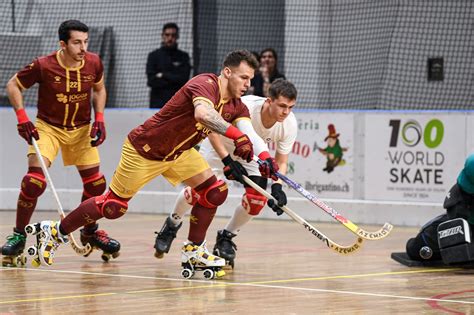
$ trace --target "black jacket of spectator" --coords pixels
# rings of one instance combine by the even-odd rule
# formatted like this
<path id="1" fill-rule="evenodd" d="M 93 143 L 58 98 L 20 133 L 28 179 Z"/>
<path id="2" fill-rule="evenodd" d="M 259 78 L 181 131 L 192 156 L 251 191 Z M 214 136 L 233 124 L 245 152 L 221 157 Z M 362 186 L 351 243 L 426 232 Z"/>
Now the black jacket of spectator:
<path id="1" fill-rule="evenodd" d="M 265 97 L 263 90 L 264 80 L 261 74 L 257 73 L 251 81 L 251 86 L 255 88 L 254 89 L 252 94 L 258 96 Z M 281 78 L 286 79 L 284 75 L 277 71 L 270 77 L 270 83 L 279 78 Z"/>
<path id="2" fill-rule="evenodd" d="M 161 108 L 189 79 L 191 67 L 189 60 L 189 55 L 175 46 L 170 48 L 162 46 L 162 47 L 149 53 L 146 68 L 147 78 L 147 85 L 151 88 L 150 97 L 150 108 Z"/>

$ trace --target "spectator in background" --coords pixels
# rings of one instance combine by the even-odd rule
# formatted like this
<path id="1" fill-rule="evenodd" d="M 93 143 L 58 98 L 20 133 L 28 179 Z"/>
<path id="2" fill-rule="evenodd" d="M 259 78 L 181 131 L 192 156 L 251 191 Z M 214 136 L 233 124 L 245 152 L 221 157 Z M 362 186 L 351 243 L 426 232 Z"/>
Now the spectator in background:
<path id="1" fill-rule="evenodd" d="M 179 29 L 176 23 L 168 23 L 163 26 L 162 33 L 162 41 L 161 48 L 152 51 L 148 56 L 146 68 L 147 80 L 147 85 L 151 88 L 150 97 L 150 108 L 162 108 L 168 100 L 188 81 L 191 68 L 189 60 L 190 60 L 188 53 L 178 49 L 177 39 L 179 38 Z"/>
<path id="2" fill-rule="evenodd" d="M 267 48 L 262 50 L 260 54 L 260 67 L 259 72 L 255 74 L 254 78 L 251 82 L 253 89 L 253 94 L 259 96 L 268 97 L 268 91 L 271 83 L 275 80 L 279 78 L 285 79 L 285 75 L 278 71 L 277 62 L 277 55 L 276 51 L 272 48 Z"/>

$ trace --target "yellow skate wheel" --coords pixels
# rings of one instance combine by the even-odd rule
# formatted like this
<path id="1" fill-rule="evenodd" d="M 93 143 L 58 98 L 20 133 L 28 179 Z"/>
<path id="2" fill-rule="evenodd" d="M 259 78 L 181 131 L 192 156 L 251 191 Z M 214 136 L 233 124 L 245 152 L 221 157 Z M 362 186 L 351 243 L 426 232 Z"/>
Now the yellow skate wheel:
<path id="1" fill-rule="evenodd" d="M 155 252 L 154 256 L 159 259 L 162 259 L 164 257 L 164 253 L 156 251 Z"/>
<path id="2" fill-rule="evenodd" d="M 226 274 L 224 270 L 219 270 L 215 272 L 215 277 L 218 278 L 222 277 Z"/>
<path id="3" fill-rule="evenodd" d="M 31 263 L 32 266 L 36 268 L 38 268 L 41 264 L 41 263 L 38 257 L 37 257 L 33 259 Z"/>
<path id="4" fill-rule="evenodd" d="M 17 267 L 21 267 L 25 266 L 26 262 L 26 258 L 25 256 L 21 254 L 20 256 L 17 256 L 13 258 L 13 266 Z"/>
<path id="5" fill-rule="evenodd" d="M 12 267 L 13 265 L 13 257 L 9 256 L 3 256 L 2 259 L 2 266 L 5 267 Z"/>

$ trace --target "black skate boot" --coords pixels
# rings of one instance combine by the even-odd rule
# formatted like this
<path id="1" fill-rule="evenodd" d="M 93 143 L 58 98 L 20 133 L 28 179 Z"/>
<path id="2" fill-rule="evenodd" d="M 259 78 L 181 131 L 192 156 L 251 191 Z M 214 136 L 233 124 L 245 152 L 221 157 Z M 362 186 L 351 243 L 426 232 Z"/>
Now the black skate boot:
<path id="1" fill-rule="evenodd" d="M 7 242 L 3 245 L 1 250 L 2 254 L 2 266 L 7 267 L 22 267 L 26 265 L 26 258 L 23 254 L 26 242 L 26 234 L 18 232 L 16 228 L 14 228 L 14 234 L 7 236 Z"/>
<path id="2" fill-rule="evenodd" d="M 155 242 L 155 257 L 160 259 L 163 258 L 164 254 L 169 252 L 172 243 L 177 234 L 177 231 L 182 227 L 182 222 L 178 225 L 176 227 L 168 216 L 160 232 L 154 232 L 157 234 Z"/>
<path id="3" fill-rule="evenodd" d="M 116 240 L 109 237 L 106 231 L 102 230 L 98 230 L 98 224 L 92 229 L 85 228 L 81 229 L 81 233 L 80 237 L 82 245 L 90 244 L 93 250 L 84 256 L 86 257 L 95 249 L 103 251 L 101 257 L 104 262 L 108 262 L 112 258 L 116 258 L 121 254 L 119 253 L 120 247 L 120 243 Z"/>
<path id="4" fill-rule="evenodd" d="M 234 268 L 234 262 L 237 248 L 236 244 L 231 239 L 237 235 L 224 229 L 217 232 L 216 243 L 213 250 L 213 254 L 225 259 L 232 268 Z"/>

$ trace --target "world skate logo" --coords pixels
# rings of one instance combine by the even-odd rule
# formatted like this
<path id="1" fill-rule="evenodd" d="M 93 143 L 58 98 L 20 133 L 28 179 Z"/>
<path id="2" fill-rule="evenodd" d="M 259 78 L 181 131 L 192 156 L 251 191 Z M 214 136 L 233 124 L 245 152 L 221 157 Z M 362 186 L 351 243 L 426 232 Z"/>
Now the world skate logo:
<path id="1" fill-rule="evenodd" d="M 444 135 L 444 124 L 438 119 L 432 119 L 423 127 L 418 121 L 411 119 L 403 123 L 400 119 L 389 120 L 389 126 L 392 128 L 391 133 L 389 147 L 397 147 L 400 137 L 403 144 L 408 147 L 415 147 L 422 141 L 427 148 L 433 149 L 439 146 L 442 142 Z"/>
<path id="2" fill-rule="evenodd" d="M 439 240 L 440 239 L 458 234 L 464 235 L 464 230 L 463 232 L 462 226 L 458 226 L 444 230 L 438 232 L 439 236 Z"/>

